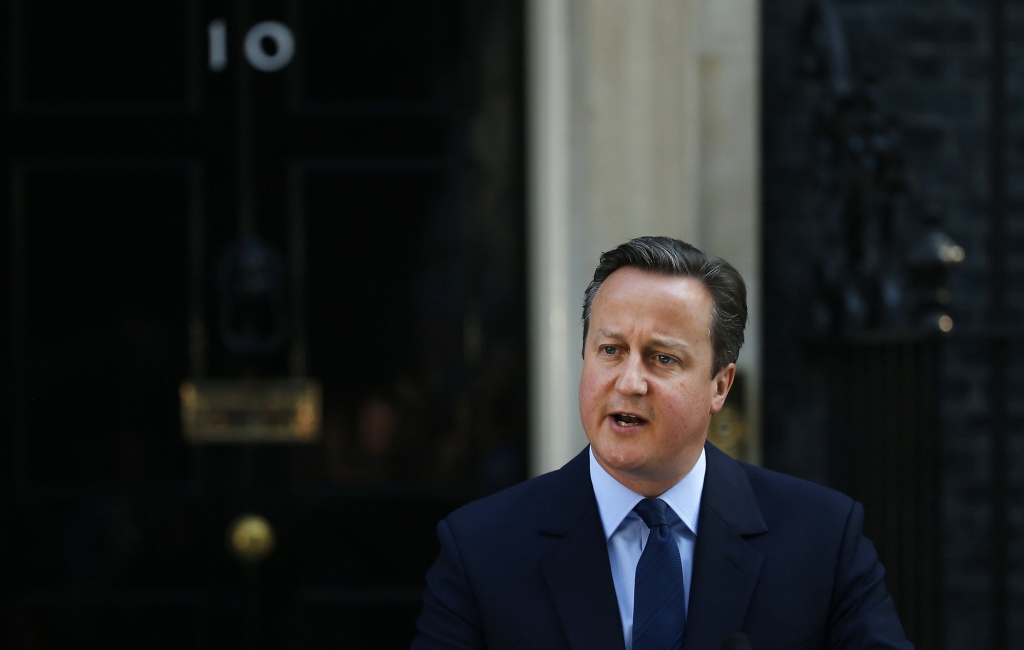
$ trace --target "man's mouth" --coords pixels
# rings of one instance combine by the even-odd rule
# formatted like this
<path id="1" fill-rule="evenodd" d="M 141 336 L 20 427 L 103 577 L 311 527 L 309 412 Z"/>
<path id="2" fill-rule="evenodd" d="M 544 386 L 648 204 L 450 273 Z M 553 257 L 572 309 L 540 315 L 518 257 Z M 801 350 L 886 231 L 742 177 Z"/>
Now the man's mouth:
<path id="1" fill-rule="evenodd" d="M 619 426 L 626 427 L 631 427 L 646 423 L 645 419 L 637 415 L 622 413 L 618 413 L 611 416 Z"/>

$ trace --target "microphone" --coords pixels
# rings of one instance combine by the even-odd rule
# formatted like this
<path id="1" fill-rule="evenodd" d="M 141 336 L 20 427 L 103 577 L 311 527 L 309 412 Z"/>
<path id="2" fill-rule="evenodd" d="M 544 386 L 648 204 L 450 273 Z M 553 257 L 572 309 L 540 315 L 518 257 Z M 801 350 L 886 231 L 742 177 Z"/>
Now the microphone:
<path id="1" fill-rule="evenodd" d="M 750 644 L 747 635 L 740 632 L 738 632 L 731 635 L 724 640 L 721 647 L 722 650 L 750 650 Z"/>

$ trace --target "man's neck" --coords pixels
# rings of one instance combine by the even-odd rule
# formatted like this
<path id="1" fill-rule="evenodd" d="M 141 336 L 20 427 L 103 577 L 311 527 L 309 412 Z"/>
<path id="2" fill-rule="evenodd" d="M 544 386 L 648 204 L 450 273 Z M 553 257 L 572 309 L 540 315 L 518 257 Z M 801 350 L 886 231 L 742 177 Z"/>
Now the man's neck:
<path id="1" fill-rule="evenodd" d="M 690 473 L 700 457 L 703 447 L 700 447 L 693 459 L 686 459 L 684 472 L 667 472 L 663 475 L 651 477 L 618 471 L 605 463 L 595 453 L 595 459 L 598 463 L 611 477 L 624 486 L 634 492 L 648 498 L 654 498 L 659 497 L 678 483 Z"/>

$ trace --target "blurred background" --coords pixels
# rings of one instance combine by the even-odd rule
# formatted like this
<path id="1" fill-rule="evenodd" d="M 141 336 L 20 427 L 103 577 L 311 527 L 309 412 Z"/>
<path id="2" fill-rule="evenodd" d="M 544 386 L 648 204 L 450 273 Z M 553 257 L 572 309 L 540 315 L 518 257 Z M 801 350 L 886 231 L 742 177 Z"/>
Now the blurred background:
<path id="1" fill-rule="evenodd" d="M 751 316 L 735 388 L 708 435 L 733 456 L 843 490 L 866 504 L 867 522 L 909 636 L 921 648 L 1024 648 L 1024 359 L 1020 324 L 1024 302 L 1024 4 L 1016 0 L 683 0 L 626 3 L 609 0 L 459 0 L 384 4 L 314 0 L 6 1 L 0 10 L 3 180 L 0 184 L 0 646 L 13 648 L 120 647 L 187 648 L 408 648 L 427 570 L 436 554 L 435 522 L 463 503 L 561 465 L 586 445 L 576 407 L 582 294 L 600 252 L 641 233 L 678 236 L 732 262 L 747 278 Z"/>

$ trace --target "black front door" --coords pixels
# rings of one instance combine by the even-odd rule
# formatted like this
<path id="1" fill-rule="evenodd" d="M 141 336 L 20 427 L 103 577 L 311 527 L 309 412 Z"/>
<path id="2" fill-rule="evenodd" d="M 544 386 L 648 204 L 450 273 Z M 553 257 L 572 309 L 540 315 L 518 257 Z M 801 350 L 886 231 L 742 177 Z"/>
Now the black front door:
<path id="1" fill-rule="evenodd" d="M 2 388 L 2 646 L 18 648 L 101 647 L 402 648 L 411 641 L 425 570 L 435 557 L 435 522 L 460 503 L 521 479 L 525 472 L 525 343 L 521 145 L 521 6 L 513 0 L 386 4 L 328 0 L 103 2 L 12 0 L 4 6 L 4 168 L 0 322 Z M 320 395 L 312 439 L 269 440 L 226 421 L 233 438 L 183 428 L 183 389 L 206 382 L 256 398 L 255 415 L 273 420 L 271 399 L 251 386 L 298 384 Z"/>

